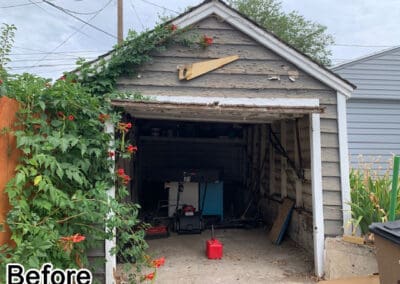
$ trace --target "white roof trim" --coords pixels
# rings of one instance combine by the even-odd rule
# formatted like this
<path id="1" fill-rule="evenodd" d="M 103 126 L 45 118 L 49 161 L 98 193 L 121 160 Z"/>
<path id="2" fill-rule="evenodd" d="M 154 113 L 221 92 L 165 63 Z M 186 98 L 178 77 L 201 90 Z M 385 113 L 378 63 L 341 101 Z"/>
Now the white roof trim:
<path id="1" fill-rule="evenodd" d="M 156 96 L 151 96 L 152 101 L 166 103 L 191 104 L 198 104 L 202 105 L 207 104 L 216 104 L 222 106 L 244 106 L 267 107 L 319 107 L 319 99 L 291 98 L 235 98 L 213 97 L 207 97 L 185 96 L 163 96 L 160 95 Z"/>
<path id="2" fill-rule="evenodd" d="M 217 15 L 236 28 L 254 39 L 266 47 L 270 49 L 297 66 L 302 69 L 307 73 L 334 89 L 349 97 L 354 89 L 351 85 L 332 74 L 302 54 L 280 41 L 269 33 L 258 27 L 237 13 L 235 11 L 216 1 L 212 1 L 203 5 L 172 22 L 179 27 L 185 27 L 193 24 L 213 14 Z"/>

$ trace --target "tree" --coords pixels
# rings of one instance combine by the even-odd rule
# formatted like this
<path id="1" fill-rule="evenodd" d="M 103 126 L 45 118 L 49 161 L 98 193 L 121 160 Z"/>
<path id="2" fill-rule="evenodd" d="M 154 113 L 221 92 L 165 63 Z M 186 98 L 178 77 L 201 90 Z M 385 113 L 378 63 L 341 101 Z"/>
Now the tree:
<path id="1" fill-rule="evenodd" d="M 333 37 L 327 33 L 327 27 L 317 23 L 308 20 L 296 11 L 292 11 L 288 13 L 283 11 L 281 3 L 277 0 L 230 0 L 229 2 L 233 7 L 253 20 L 263 27 L 277 36 L 282 40 L 310 57 L 321 64 L 330 66 L 331 62 L 330 58 L 331 52 L 328 46 L 335 42 Z"/>

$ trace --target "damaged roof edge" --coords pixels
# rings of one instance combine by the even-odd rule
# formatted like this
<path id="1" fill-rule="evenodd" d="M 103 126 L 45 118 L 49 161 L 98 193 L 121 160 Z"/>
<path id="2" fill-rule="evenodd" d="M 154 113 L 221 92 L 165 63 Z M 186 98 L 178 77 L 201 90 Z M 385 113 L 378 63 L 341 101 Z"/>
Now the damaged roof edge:
<path id="1" fill-rule="evenodd" d="M 111 103 L 114 106 L 127 108 L 134 106 L 156 106 L 166 108 L 189 108 L 187 107 L 202 109 L 206 108 L 209 109 L 234 109 L 239 110 L 240 108 L 248 110 L 253 109 L 258 111 L 263 110 L 273 113 L 285 113 L 289 112 L 300 113 L 324 113 L 326 107 L 322 107 L 317 104 L 306 104 L 304 105 L 291 103 L 287 104 L 278 101 L 274 104 L 247 104 L 242 100 L 235 102 L 222 102 L 216 101 L 212 102 L 200 101 L 157 101 L 141 100 L 133 101 L 129 99 L 113 99 Z M 313 99 L 305 99 L 310 101 Z"/>

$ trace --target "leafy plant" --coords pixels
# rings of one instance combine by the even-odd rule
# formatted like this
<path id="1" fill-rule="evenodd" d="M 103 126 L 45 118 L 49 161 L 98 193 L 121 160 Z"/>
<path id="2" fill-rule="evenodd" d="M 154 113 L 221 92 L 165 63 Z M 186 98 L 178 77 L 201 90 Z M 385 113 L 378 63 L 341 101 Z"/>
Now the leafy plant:
<path id="1" fill-rule="evenodd" d="M 350 173 L 351 203 L 352 222 L 355 227 L 360 227 L 362 234 L 367 234 L 369 225 L 374 222 L 386 222 L 388 219 L 390 199 L 390 195 L 392 187 L 392 179 L 390 175 L 390 166 L 384 175 L 373 169 L 367 164 L 361 164 L 358 169 L 352 169 Z M 400 217 L 400 192 L 398 196 L 396 215 Z"/>
<path id="2" fill-rule="evenodd" d="M 23 153 L 14 178 L 8 183 L 7 192 L 12 208 L 8 214 L 7 221 L 12 233 L 13 246 L 7 245 L 0 247 L 0 283 L 3 283 L 5 264 L 14 262 L 23 264 L 26 270 L 32 268 L 39 268 L 43 263 L 50 262 L 58 269 L 88 267 L 87 251 L 106 239 L 110 240 L 118 236 L 117 246 L 110 252 L 119 255 L 125 262 L 134 261 L 137 269 L 129 274 L 131 284 L 143 280 L 140 271 L 141 264 L 151 266 L 151 259 L 144 253 L 147 245 L 144 239 L 144 226 L 138 218 L 139 205 L 130 203 L 122 202 L 128 193 L 127 186 L 131 179 L 122 169 L 112 170 L 115 158 L 130 158 L 138 148 L 125 140 L 129 131 L 134 131 L 134 126 L 128 121 L 120 122 L 121 116 L 111 105 L 111 97 L 145 100 L 149 99 L 137 93 L 129 95 L 115 91 L 115 81 L 121 75 L 136 73 L 140 65 L 151 59 L 150 53 L 160 49 L 173 42 L 172 35 L 179 35 L 180 31 L 168 26 L 160 26 L 151 31 L 139 35 L 130 32 L 127 41 L 116 47 L 107 60 L 101 60 L 95 63 L 81 62 L 81 68 L 75 73 L 66 74 L 53 84 L 48 80 L 29 74 L 16 75 L 0 74 L 1 86 L 1 96 L 7 96 L 18 101 L 20 105 L 16 130 L 7 129 L 5 134 L 17 136 L 17 148 Z M 115 125 L 117 140 L 104 130 L 107 123 Z M 106 191 L 115 185 L 116 197 L 110 197 Z M 184 43 L 187 39 L 177 37 L 179 41 Z"/>
<path id="3" fill-rule="evenodd" d="M 4 75 L 4 68 L 5 66 L 10 60 L 8 56 L 11 50 L 14 41 L 14 37 L 16 28 L 15 25 L 11 25 L 3 23 L 0 29 L 0 75 Z"/>
<path id="4" fill-rule="evenodd" d="M 320 63 L 329 66 L 331 63 L 330 58 L 331 52 L 329 47 L 334 41 L 332 36 L 326 33 L 327 29 L 325 26 L 308 20 L 297 12 L 293 11 L 287 13 L 283 11 L 280 0 L 230 0 L 229 3 L 241 12 L 246 15 L 265 28 L 275 34 L 281 39 L 309 56 Z"/>

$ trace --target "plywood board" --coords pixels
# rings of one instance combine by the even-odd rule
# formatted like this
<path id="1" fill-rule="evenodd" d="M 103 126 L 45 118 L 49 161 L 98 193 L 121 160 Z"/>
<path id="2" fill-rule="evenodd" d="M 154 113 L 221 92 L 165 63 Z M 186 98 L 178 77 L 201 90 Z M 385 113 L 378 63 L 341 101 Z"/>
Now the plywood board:
<path id="1" fill-rule="evenodd" d="M 275 220 L 271 230 L 269 236 L 272 242 L 276 244 L 280 244 L 281 241 L 289 223 L 292 211 L 294 206 L 294 202 L 292 200 L 288 199 L 284 199 L 283 203 L 282 204 L 279 209 L 278 214 Z"/>

